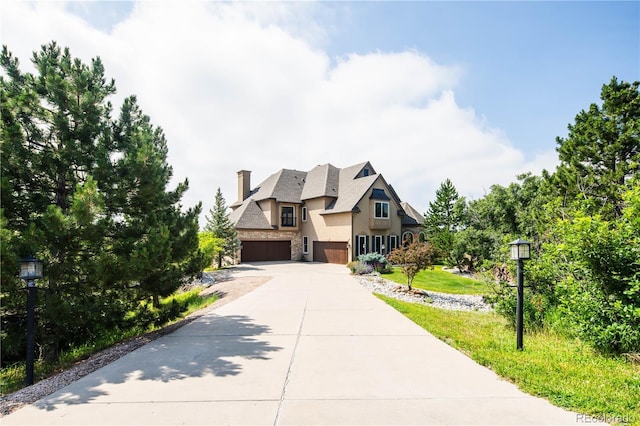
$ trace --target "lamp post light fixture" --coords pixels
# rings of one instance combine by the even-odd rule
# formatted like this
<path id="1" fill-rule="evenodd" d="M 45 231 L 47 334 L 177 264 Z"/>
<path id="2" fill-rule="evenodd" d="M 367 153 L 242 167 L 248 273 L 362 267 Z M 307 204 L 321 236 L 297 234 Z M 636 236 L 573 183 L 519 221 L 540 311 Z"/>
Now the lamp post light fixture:
<path id="1" fill-rule="evenodd" d="M 32 385 L 34 381 L 34 361 L 35 339 L 35 312 L 36 290 L 35 280 L 43 278 L 43 262 L 32 256 L 20 260 L 20 272 L 19 277 L 27 282 L 27 336 L 26 351 L 26 386 Z"/>
<path id="2" fill-rule="evenodd" d="M 511 260 L 517 260 L 517 299 L 516 316 L 517 350 L 523 350 L 523 314 L 524 292 L 524 280 L 523 275 L 524 265 L 523 261 L 530 259 L 530 242 L 520 239 L 518 239 L 510 243 Z"/>

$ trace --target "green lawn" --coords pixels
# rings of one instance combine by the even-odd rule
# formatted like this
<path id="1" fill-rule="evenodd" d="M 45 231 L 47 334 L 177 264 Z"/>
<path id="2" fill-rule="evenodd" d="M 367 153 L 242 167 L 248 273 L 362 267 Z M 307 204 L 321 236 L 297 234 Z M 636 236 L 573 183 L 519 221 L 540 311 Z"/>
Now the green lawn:
<path id="1" fill-rule="evenodd" d="M 488 289 L 483 282 L 447 272 L 442 270 L 442 266 L 435 266 L 433 270 L 424 270 L 418 273 L 414 279 L 412 286 L 426 290 L 437 292 L 455 294 L 466 294 L 477 295 L 486 294 Z M 398 267 L 393 267 L 393 273 L 384 275 L 382 277 L 406 286 L 406 276 L 402 273 Z"/>
<path id="2" fill-rule="evenodd" d="M 428 306 L 408 303 L 378 295 L 384 301 L 437 337 L 466 354 L 479 363 L 492 369 L 499 375 L 514 383 L 525 392 L 548 399 L 555 405 L 594 417 L 605 416 L 609 420 L 617 418 L 619 422 L 640 426 L 640 366 L 622 358 L 604 356 L 594 352 L 590 347 L 577 341 L 549 333 L 525 334 L 523 352 L 515 350 L 515 332 L 507 328 L 504 319 L 493 313 L 449 311 Z"/>

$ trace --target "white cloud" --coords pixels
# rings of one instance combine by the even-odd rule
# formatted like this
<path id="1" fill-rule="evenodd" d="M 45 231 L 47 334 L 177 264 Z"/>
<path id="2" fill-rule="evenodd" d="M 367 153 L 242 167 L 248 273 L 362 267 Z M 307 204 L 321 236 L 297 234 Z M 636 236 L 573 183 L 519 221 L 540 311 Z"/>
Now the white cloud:
<path id="1" fill-rule="evenodd" d="M 203 200 L 205 212 L 211 207 L 216 188 L 220 186 L 229 204 L 236 200 L 236 170 L 251 169 L 254 185 L 282 167 L 304 170 L 326 162 L 342 167 L 368 160 L 394 186 L 401 197 L 423 212 L 441 181 L 450 177 L 461 194 L 479 198 L 493 183 L 509 184 L 518 173 L 552 167 L 556 159 L 553 153 L 542 153 L 535 159 L 526 159 L 499 129 L 491 128 L 474 110 L 457 105 L 453 91 L 463 75 L 461 67 L 434 63 L 425 52 L 407 51 L 392 53 L 379 52 L 331 58 L 320 47 L 330 32 L 313 19 L 317 4 L 280 3 L 272 7 L 262 3 L 138 2 L 129 16 L 106 33 L 95 29 L 81 19 L 66 12 L 62 4 L 7 2 L 2 7 L 2 40 L 25 63 L 40 45 L 54 39 L 84 60 L 100 55 L 109 77 L 115 77 L 119 94 L 114 103 L 117 109 L 125 95 L 136 94 L 145 113 L 166 132 L 169 143 L 169 160 L 179 181 L 188 176 L 191 186 L 182 203 L 189 206 Z"/>

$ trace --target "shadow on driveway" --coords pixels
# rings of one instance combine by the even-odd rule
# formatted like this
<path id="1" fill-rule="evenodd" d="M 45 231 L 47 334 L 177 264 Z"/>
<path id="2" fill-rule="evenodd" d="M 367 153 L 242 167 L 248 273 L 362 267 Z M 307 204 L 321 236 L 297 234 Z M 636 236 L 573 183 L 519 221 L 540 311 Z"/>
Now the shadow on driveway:
<path id="1" fill-rule="evenodd" d="M 36 407 L 50 411 L 55 409 L 57 404 L 83 404 L 114 392 L 105 389 L 108 385 L 125 383 L 132 388 L 139 386 L 138 382 L 144 381 L 169 382 L 210 375 L 221 377 L 239 375 L 242 371 L 242 364 L 236 358 L 255 360 L 270 360 L 269 353 L 284 349 L 273 345 L 257 337 L 270 331 L 270 327 L 254 323 L 251 318 L 241 315 L 218 316 L 210 315 L 199 319 L 173 333 L 160 338 L 136 350 L 36 403 Z M 148 386 L 140 386 L 142 390 Z"/>

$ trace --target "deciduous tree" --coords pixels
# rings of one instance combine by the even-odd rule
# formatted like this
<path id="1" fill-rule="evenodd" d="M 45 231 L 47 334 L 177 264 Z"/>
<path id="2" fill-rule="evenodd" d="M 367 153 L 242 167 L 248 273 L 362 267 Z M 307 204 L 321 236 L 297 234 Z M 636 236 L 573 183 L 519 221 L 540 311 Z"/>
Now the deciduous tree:
<path id="1" fill-rule="evenodd" d="M 407 286 L 410 291 L 412 288 L 412 283 L 417 273 L 432 266 L 434 261 L 435 253 L 433 246 L 429 243 L 420 242 L 416 241 L 405 247 L 395 249 L 389 256 L 390 261 L 400 266 L 401 270 L 407 278 Z"/>

